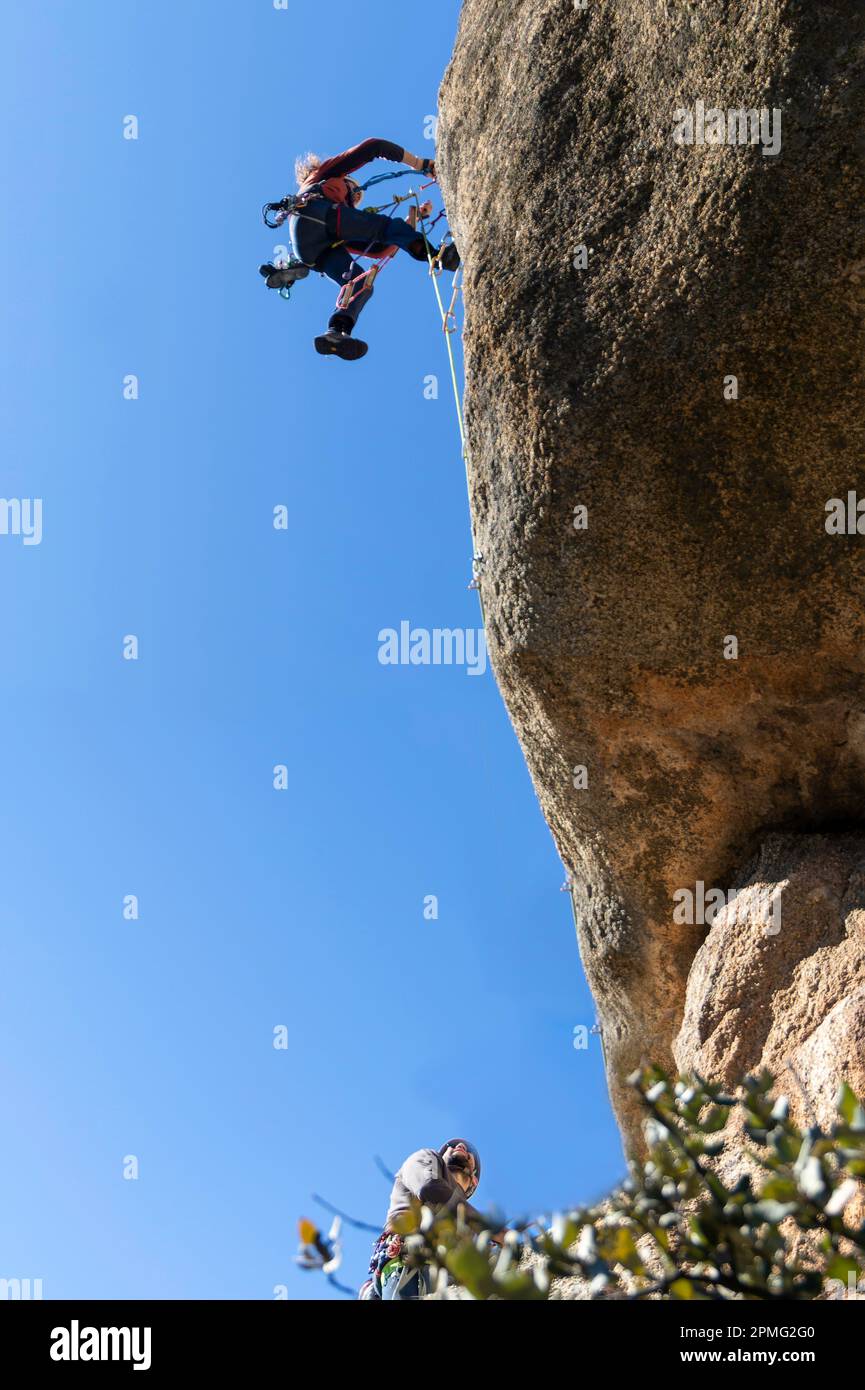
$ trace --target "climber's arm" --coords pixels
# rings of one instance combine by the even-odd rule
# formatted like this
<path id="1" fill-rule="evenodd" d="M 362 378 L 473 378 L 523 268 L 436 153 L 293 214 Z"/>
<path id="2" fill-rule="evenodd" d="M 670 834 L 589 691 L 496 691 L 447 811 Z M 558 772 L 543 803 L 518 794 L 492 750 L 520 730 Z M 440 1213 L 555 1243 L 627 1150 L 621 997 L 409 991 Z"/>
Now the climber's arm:
<path id="1" fill-rule="evenodd" d="M 406 150 L 403 151 L 402 162 L 409 166 L 417 172 L 428 174 L 432 179 L 436 179 L 435 162 L 433 159 L 426 158 L 414 155 Z"/>
<path id="2" fill-rule="evenodd" d="M 404 163 L 417 171 L 422 171 L 426 161 L 390 141 L 371 138 L 344 152 L 325 161 L 316 172 L 316 178 L 320 180 L 333 177 L 343 177 L 354 172 L 378 157 L 396 163 Z"/>

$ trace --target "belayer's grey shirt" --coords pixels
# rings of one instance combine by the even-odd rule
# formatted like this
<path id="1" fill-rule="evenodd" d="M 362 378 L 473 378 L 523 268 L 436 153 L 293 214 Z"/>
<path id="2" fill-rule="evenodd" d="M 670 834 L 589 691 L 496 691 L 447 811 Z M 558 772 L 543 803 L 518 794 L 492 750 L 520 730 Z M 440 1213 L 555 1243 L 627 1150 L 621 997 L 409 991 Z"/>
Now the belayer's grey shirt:
<path id="1" fill-rule="evenodd" d="M 479 1217 L 479 1213 L 469 1203 L 465 1193 L 451 1176 L 442 1158 L 434 1149 L 424 1148 L 410 1155 L 398 1171 L 391 1194 L 385 1229 L 392 1230 L 395 1218 L 402 1213 L 409 1211 L 414 1198 L 438 1213 L 444 1210 L 454 1211 L 462 1203 L 468 1217 Z"/>

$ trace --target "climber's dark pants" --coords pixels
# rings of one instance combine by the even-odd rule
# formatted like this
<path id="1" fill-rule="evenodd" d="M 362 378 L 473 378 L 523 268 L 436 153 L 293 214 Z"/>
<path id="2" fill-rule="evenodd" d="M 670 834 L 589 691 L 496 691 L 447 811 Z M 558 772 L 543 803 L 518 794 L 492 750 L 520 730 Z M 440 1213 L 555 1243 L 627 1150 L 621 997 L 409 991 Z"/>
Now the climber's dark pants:
<path id="1" fill-rule="evenodd" d="M 314 199 L 307 205 L 304 218 L 295 216 L 290 219 L 290 232 L 293 251 L 297 258 L 342 286 L 362 273 L 365 269 L 343 245 L 333 247 L 335 240 L 347 242 L 373 255 L 380 255 L 389 245 L 405 249 L 418 239 L 419 233 L 404 220 L 332 203 L 325 199 Z M 373 293 L 371 286 L 358 294 L 347 308 L 338 311 L 330 318 L 330 326 L 351 330 Z"/>
<path id="2" fill-rule="evenodd" d="M 363 273 L 366 268 L 352 257 L 344 246 L 328 249 L 317 261 L 315 267 L 342 288 L 347 283 Z M 329 327 L 337 327 L 345 331 L 351 331 L 363 309 L 372 297 L 373 289 L 371 285 L 357 294 L 345 308 L 337 308 L 329 321 Z M 370 249 L 371 255 L 375 250 L 379 244 L 375 243 Z"/>

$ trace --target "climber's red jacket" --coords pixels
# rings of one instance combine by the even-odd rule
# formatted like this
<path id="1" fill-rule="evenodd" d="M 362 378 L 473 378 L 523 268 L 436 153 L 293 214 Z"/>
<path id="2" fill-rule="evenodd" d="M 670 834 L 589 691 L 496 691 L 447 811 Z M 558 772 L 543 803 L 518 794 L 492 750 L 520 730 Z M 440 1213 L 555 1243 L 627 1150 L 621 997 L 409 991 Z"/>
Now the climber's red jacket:
<path id="1" fill-rule="evenodd" d="M 323 195 L 335 204 L 348 202 L 348 186 L 345 178 L 377 157 L 398 163 L 403 161 L 404 149 L 387 140 L 371 138 L 340 154 L 325 160 L 301 188 L 321 183 Z"/>

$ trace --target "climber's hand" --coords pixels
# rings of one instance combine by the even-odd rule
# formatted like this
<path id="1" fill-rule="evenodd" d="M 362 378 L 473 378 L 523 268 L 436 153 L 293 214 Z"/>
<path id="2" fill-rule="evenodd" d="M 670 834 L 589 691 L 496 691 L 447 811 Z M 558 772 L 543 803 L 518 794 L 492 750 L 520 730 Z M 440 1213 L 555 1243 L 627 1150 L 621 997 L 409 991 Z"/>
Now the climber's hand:
<path id="1" fill-rule="evenodd" d="M 421 217 L 425 218 L 429 217 L 432 211 L 432 202 L 428 200 L 421 205 L 419 211 Z"/>

